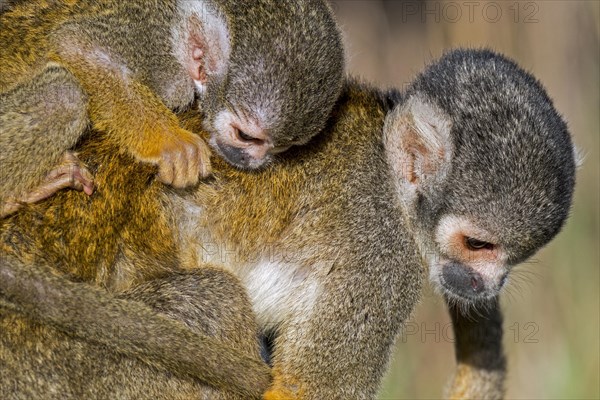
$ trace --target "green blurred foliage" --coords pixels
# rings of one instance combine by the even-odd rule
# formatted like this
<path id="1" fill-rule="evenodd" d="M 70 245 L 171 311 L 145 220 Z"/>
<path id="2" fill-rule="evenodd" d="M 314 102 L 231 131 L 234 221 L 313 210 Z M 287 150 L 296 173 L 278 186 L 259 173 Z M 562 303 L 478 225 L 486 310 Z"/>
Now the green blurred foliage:
<path id="1" fill-rule="evenodd" d="M 600 191 L 599 187 L 600 165 L 600 58 L 599 53 L 600 1 L 446 1 L 442 2 L 400 1 L 346 1 L 331 2 L 347 38 L 349 71 L 383 87 L 392 86 L 401 88 L 427 63 L 452 46 L 489 47 L 510 56 L 539 78 L 568 122 L 575 142 L 585 157 L 579 172 L 572 216 L 559 236 L 529 261 L 515 269 L 509 286 L 503 296 L 505 315 L 505 343 L 509 361 L 508 399 L 600 399 L 600 300 L 599 249 Z M 381 394 L 380 399 L 423 399 L 440 398 L 445 384 L 454 367 L 454 360 L 449 320 L 440 298 L 428 289 L 404 336 L 400 339 Z"/>

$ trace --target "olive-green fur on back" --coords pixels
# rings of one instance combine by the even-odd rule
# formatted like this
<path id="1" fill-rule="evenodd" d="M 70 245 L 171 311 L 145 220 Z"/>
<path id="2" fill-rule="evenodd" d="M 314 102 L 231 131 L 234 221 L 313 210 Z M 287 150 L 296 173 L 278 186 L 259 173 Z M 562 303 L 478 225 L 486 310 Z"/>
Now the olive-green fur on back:
<path id="1" fill-rule="evenodd" d="M 90 197 L 75 191 L 64 191 L 43 203 L 29 206 L 22 212 L 0 221 L 3 252 L 11 253 L 28 262 L 38 262 L 42 260 L 79 279 L 121 289 L 171 271 L 177 267 L 177 250 L 172 231 L 172 225 L 162 207 L 161 199 L 169 189 L 163 187 L 158 183 L 152 183 L 155 169 L 135 162 L 131 157 L 121 154 L 107 142 L 96 136 L 94 140 L 84 146 L 80 156 L 96 174 L 96 192 Z M 144 271 L 133 271 L 127 284 L 121 283 L 114 270 L 115 264 L 121 259 L 130 257 L 140 262 Z"/>

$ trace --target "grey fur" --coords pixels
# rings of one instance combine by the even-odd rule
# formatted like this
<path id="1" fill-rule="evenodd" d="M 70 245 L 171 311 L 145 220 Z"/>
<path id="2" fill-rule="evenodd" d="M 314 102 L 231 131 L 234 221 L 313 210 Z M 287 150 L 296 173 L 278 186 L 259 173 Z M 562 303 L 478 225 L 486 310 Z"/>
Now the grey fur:
<path id="1" fill-rule="evenodd" d="M 227 75 L 222 80 L 212 83 L 207 90 L 206 105 L 201 106 L 207 117 L 207 121 L 212 121 L 217 111 L 229 104 L 237 109 L 249 112 L 261 107 L 273 115 L 273 123 L 269 129 L 277 147 L 304 144 L 323 128 L 342 88 L 344 69 L 344 57 L 341 36 L 326 2 L 314 0 L 301 1 L 293 0 L 276 1 L 260 0 L 245 4 L 243 13 L 237 0 L 220 0 L 214 2 L 227 18 L 233 40 Z"/>
<path id="2" fill-rule="evenodd" d="M 195 0 L 196 4 L 206 4 L 214 10 L 228 30 L 231 49 L 229 58 L 217 60 L 227 66 L 225 74 L 209 76 L 206 92 L 200 96 L 200 108 L 206 114 L 205 127 L 212 134 L 217 134 L 214 117 L 218 111 L 225 110 L 256 116 L 257 107 L 272 120 L 271 126 L 266 127 L 275 147 L 282 148 L 305 143 L 322 128 L 340 92 L 344 73 L 344 57 L 340 34 L 329 8 L 322 0 L 251 1 L 242 7 L 228 0 Z M 184 110 L 192 104 L 197 93 L 189 73 L 178 60 L 177 53 L 188 50 L 175 48 L 172 42 L 173 30 L 181 23 L 179 9 L 192 0 L 159 0 L 151 6 L 142 1 L 85 0 L 71 7 L 72 19 L 62 22 L 54 29 L 44 33 L 52 50 L 84 71 L 94 74 L 92 66 L 115 79 L 126 81 L 124 88 L 137 81 L 149 87 L 170 110 Z M 23 115 L 3 121 L 0 141 L 5 159 L 1 159 L 2 181 L 0 200 L 20 194 L 13 191 L 18 188 L 26 192 L 39 184 L 62 153 L 73 147 L 85 127 L 86 102 L 84 93 L 75 91 L 76 81 L 52 69 L 45 72 L 48 48 L 35 49 L 36 57 L 30 64 L 21 65 L 0 77 L 0 90 L 6 92 L 0 98 L 0 111 L 17 107 Z M 24 123 L 19 118 L 34 118 L 27 103 L 53 100 L 43 98 L 36 93 L 63 93 L 59 90 L 44 90 L 48 84 L 68 90 L 73 99 L 69 102 L 59 98 L 51 109 L 38 108 L 47 124 L 29 132 L 14 132 Z M 2 24 L 15 30 L 6 29 L 5 40 L 15 41 L 27 36 L 27 25 L 7 12 L 3 17 Z M 31 49 L 13 44 L 3 52 L 3 60 L 31 59 Z M 45 18 L 66 5 L 59 2 L 38 6 L 40 23 L 48 23 Z M 269 162 L 273 156 L 267 155 L 261 161 L 236 163 L 241 168 L 255 168 Z M 119 111 L 120 104 L 107 104 L 106 108 Z M 106 11 L 90 15 L 94 9 Z M 209 37 L 209 44 L 218 39 Z"/>
<path id="3" fill-rule="evenodd" d="M 450 161 L 442 161 L 440 169 L 435 172 L 434 185 L 417 187 L 415 197 L 405 196 L 412 225 L 416 228 L 418 241 L 426 259 L 430 262 L 430 275 L 448 302 L 456 336 L 457 371 L 447 392 L 450 398 L 502 399 L 505 392 L 506 364 L 502 343 L 502 319 L 497 297 L 512 267 L 528 258 L 557 235 L 569 215 L 575 182 L 574 148 L 566 125 L 542 86 L 535 78 L 506 57 L 488 50 L 459 50 L 449 52 L 422 72 L 404 93 L 396 98 L 399 107 L 413 99 L 425 99 L 440 109 L 451 126 L 449 134 L 450 144 L 442 145 L 451 155 Z M 474 269 L 469 260 L 459 260 L 435 235 L 444 216 L 467 217 L 470 228 L 484 230 L 494 238 L 495 251 L 504 255 L 487 266 L 498 270 L 488 275 Z"/>

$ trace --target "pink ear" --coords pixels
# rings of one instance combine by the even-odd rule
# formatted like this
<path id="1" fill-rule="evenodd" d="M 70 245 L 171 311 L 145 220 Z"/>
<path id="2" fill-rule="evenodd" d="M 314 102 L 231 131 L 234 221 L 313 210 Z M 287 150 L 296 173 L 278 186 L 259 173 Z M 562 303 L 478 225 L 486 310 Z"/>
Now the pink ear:
<path id="1" fill-rule="evenodd" d="M 394 171 L 403 184 L 414 188 L 434 185 L 444 179 L 452 156 L 453 148 L 450 135 L 452 122 L 447 114 L 438 107 L 417 94 L 413 95 L 402 104 L 398 105 L 386 118 L 384 130 L 385 143 L 388 160 Z"/>
<path id="2" fill-rule="evenodd" d="M 189 56 L 187 62 L 187 68 L 188 72 L 193 79 L 202 83 L 205 83 L 207 79 L 206 68 L 205 69 L 206 55 L 205 46 L 203 45 L 202 41 L 194 37 L 190 37 L 188 47 L 189 45 L 188 52 Z"/>
<path id="3" fill-rule="evenodd" d="M 187 71 L 192 79 L 201 84 L 205 84 L 209 76 L 225 74 L 229 55 L 229 34 L 224 20 L 219 16 L 205 9 L 203 2 L 183 2 L 183 5 L 190 8 L 189 12 L 191 13 L 183 27 L 186 31 L 182 33 L 179 37 L 184 40 L 182 43 L 185 47 L 183 54 L 185 58 L 183 63 Z"/>

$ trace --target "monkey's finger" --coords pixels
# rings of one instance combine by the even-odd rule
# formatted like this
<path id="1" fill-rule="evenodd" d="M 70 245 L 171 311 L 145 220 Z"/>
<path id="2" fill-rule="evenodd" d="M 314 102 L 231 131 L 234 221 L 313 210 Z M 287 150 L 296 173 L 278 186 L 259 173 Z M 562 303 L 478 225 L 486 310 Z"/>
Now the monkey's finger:
<path id="1" fill-rule="evenodd" d="M 89 179 L 90 173 L 85 169 L 78 169 L 74 171 L 70 177 L 71 179 L 71 184 L 70 188 L 75 189 L 79 191 L 82 191 L 89 196 L 93 194 L 95 187 L 93 180 Z M 87 176 L 83 176 L 85 172 L 87 172 Z"/>
<path id="2" fill-rule="evenodd" d="M 41 187 L 41 189 L 55 181 L 62 182 L 70 182 L 67 186 L 61 188 L 70 188 L 85 192 L 88 195 L 92 195 L 95 187 L 93 176 L 89 170 L 79 163 L 79 160 L 74 160 L 75 164 L 71 162 L 62 165 L 54 169 L 46 176 L 45 181 Z"/>
<path id="3" fill-rule="evenodd" d="M 74 179 L 73 174 L 65 174 L 60 176 L 55 179 L 47 181 L 23 197 L 20 201 L 27 204 L 35 203 L 50 197 L 59 191 L 66 188 L 73 188 L 77 190 L 83 190 L 83 185 L 78 179 Z"/>
<path id="4" fill-rule="evenodd" d="M 79 181 L 82 185 L 83 186 L 82 190 L 88 195 L 92 195 L 95 189 L 94 178 L 90 171 L 86 168 L 80 168 L 78 172 L 79 172 L 78 177 L 77 177 Z"/>
<path id="5" fill-rule="evenodd" d="M 32 204 L 48 198 L 55 194 L 60 190 L 69 188 L 84 192 L 88 195 L 92 195 L 95 189 L 93 175 L 83 166 L 81 166 L 79 160 L 68 152 L 63 157 L 63 164 L 51 171 L 46 177 L 43 183 L 39 186 L 23 196 L 18 200 L 9 200 L 0 206 L 0 218 L 3 218 L 19 210 L 25 204 Z"/>
<path id="6" fill-rule="evenodd" d="M 199 179 L 200 167 L 200 158 L 199 143 L 191 143 L 186 146 L 186 156 L 188 160 L 188 168 L 186 172 L 188 177 L 188 184 L 193 185 L 197 183 Z"/>
<path id="7" fill-rule="evenodd" d="M 175 175 L 174 164 L 171 159 L 171 155 L 166 153 L 158 163 L 159 169 L 158 177 L 161 182 L 168 185 L 172 185 Z"/>
<path id="8" fill-rule="evenodd" d="M 200 173 L 200 175 L 203 178 L 209 177 L 212 172 L 212 168 L 210 159 L 211 153 L 209 146 L 202 140 L 198 148 L 199 150 Z"/>
<path id="9" fill-rule="evenodd" d="M 188 172 L 188 159 L 187 161 L 185 146 L 175 153 L 176 154 L 172 157 L 173 161 L 173 172 L 174 170 L 173 180 L 171 185 L 176 188 L 183 188 L 187 186 L 189 181 Z"/>
<path id="10" fill-rule="evenodd" d="M 63 176 L 69 176 L 73 175 L 73 171 L 77 167 L 71 164 L 62 164 L 50 171 L 46 176 L 45 181 L 50 182 L 48 181 L 53 181 Z"/>
<path id="11" fill-rule="evenodd" d="M 2 219 L 12 214 L 20 209 L 23 205 L 23 203 L 20 203 L 15 201 L 9 200 L 4 203 L 0 208 L 0 219 Z"/>
<path id="12" fill-rule="evenodd" d="M 47 175 L 46 180 L 53 180 L 64 174 L 69 174 L 73 176 L 77 173 L 80 173 L 75 177 L 85 186 L 93 187 L 94 176 L 91 173 L 87 168 L 85 164 L 80 161 L 76 152 L 70 151 L 66 151 L 63 155 L 61 163 Z"/>

